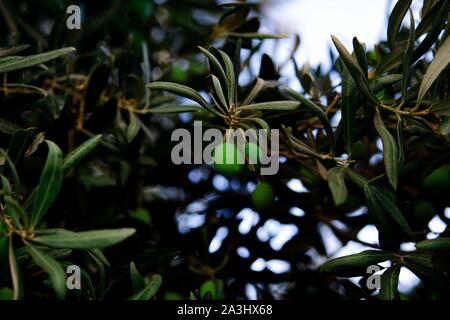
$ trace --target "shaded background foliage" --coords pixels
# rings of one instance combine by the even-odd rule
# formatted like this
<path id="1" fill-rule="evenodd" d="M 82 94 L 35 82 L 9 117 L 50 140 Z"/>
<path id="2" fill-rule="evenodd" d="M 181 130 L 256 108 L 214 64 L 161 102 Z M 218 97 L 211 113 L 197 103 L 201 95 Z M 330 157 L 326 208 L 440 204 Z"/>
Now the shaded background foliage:
<path id="1" fill-rule="evenodd" d="M 204 120 L 218 126 L 222 124 L 205 112 L 176 115 L 161 115 L 146 111 L 167 102 L 174 104 L 173 98 L 144 88 L 151 81 L 168 81 L 187 85 L 204 93 L 210 89 L 208 65 L 196 46 L 215 45 L 234 58 L 239 38 L 242 46 L 240 69 L 247 75 L 239 89 L 239 95 L 244 96 L 252 87 L 247 78 L 253 79 L 257 76 L 267 81 L 278 80 L 281 66 L 275 65 L 269 55 L 260 52 L 259 4 L 219 6 L 215 1 L 81 1 L 83 22 L 81 30 L 67 30 L 66 25 L 68 1 L 2 1 L 1 46 L 6 47 L 29 43 L 28 54 L 70 46 L 77 48 L 75 53 L 47 64 L 47 69 L 36 68 L 7 74 L 7 82 L 32 85 L 48 91 L 47 97 L 35 90 L 0 91 L 0 147 L 11 150 L 11 137 L 19 129 L 27 129 L 28 145 L 42 132 L 66 154 L 93 135 L 104 134 L 103 142 L 63 181 L 63 185 L 44 222 L 44 226 L 79 231 L 110 228 L 133 227 L 138 232 L 124 242 L 104 251 L 112 267 L 106 271 L 105 298 L 116 299 L 129 297 L 134 293 L 128 269 L 130 261 L 134 261 L 141 275 L 160 273 L 164 282 L 156 298 L 187 298 L 200 288 L 203 293 L 214 279 L 214 298 L 246 299 L 250 289 L 261 299 L 285 298 L 376 299 L 372 292 L 354 282 L 319 272 L 318 267 L 334 253 L 326 250 L 323 228 L 327 227 L 344 246 L 350 242 L 377 248 L 358 239 L 358 232 L 373 222 L 367 213 L 365 195 L 356 184 L 347 183 L 348 195 L 342 204 L 335 206 L 324 172 L 337 165 L 335 159 L 318 159 L 293 152 L 286 136 L 281 143 L 282 161 L 278 175 L 262 177 L 248 169 L 239 176 L 230 179 L 220 176 L 209 166 L 174 165 L 170 159 L 172 130 L 176 128 L 192 128 L 193 120 Z M 437 215 L 448 225 L 449 216 L 444 214 L 450 189 L 448 96 L 449 72 L 447 67 L 442 73 L 427 102 L 444 101 L 437 113 L 426 115 L 423 119 L 405 118 L 403 125 L 405 162 L 397 190 L 390 189 L 385 175 L 378 179 L 380 187 L 396 197 L 398 206 L 414 232 L 415 243 L 427 238 L 429 221 Z M 356 96 L 354 132 L 349 140 L 343 136 L 342 122 L 336 126 L 334 154 L 347 164 L 344 154 L 353 153 L 349 167 L 369 180 L 385 173 L 384 161 L 371 161 L 374 155 L 380 154 L 377 132 L 373 124 L 374 110 L 365 96 Z M 302 93 L 321 106 L 329 119 L 333 119 L 343 106 L 340 83 L 331 78 L 334 71 L 343 76 L 347 69 L 341 58 L 332 55 L 334 66 L 332 71 L 295 66 Z M 322 124 L 309 109 L 301 108 L 293 112 L 269 113 L 263 117 L 272 128 L 292 128 L 292 135 L 325 155 L 330 146 Z M 397 48 L 383 41 L 373 50 L 356 57 L 360 64 L 365 60 L 371 83 L 386 73 L 401 74 L 404 55 L 391 52 L 404 52 L 410 30 L 401 27 Z M 17 157 L 15 164 L 26 189 L 30 189 L 38 183 L 46 155 L 45 147 L 38 147 L 34 153 Z M 52 298 L 52 292 L 41 273 L 24 272 L 26 298 Z M 250 192 L 261 180 L 272 184 L 276 200 L 269 207 L 255 211 Z M 66 259 L 81 266 L 92 279 L 96 291 L 101 291 L 101 270 L 82 254 L 74 251 Z M 277 235 L 264 236 L 275 223 L 298 230 L 281 248 L 276 248 L 269 239 Z M 411 69 L 407 87 L 415 96 L 429 64 L 426 59 L 420 59 Z M 447 297 L 450 292 L 422 283 L 407 295 L 412 298 Z M 394 81 L 375 92 L 384 102 L 397 100 L 403 88 Z M 267 268 L 260 270 L 253 263 L 280 259 L 289 265 L 285 272 L 274 272 Z M 285 96 L 280 88 L 268 88 L 255 102 L 283 100 Z M 211 242 L 224 232 L 228 233 L 214 253 L 209 251 Z M 68 292 L 69 298 L 90 298 L 86 289 L 80 293 Z M 261 57 L 258 72 L 249 68 L 249 60 Z M 300 180 L 307 192 L 300 192 L 291 186 Z M 424 1 L 442 7 L 448 6 L 448 1 Z M 444 20 L 439 32 L 448 33 L 448 20 Z M 447 277 L 448 255 L 441 258 Z M 0 278 L 2 288 L 10 286 L 7 278 Z M 395 133 L 395 118 L 387 126 Z M 299 43 L 295 40 L 292 55 Z M 448 228 L 441 236 L 448 235 Z"/>

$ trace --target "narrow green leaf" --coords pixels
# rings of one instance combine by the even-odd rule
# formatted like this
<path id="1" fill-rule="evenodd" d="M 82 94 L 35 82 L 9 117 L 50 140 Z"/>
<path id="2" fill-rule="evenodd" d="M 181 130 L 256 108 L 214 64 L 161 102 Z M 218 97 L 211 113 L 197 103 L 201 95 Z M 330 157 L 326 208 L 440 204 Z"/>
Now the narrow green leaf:
<path id="1" fill-rule="evenodd" d="M 23 224 L 22 225 L 22 221 L 24 221 L 25 226 L 28 226 L 28 218 L 23 208 L 17 200 L 10 195 L 5 193 L 4 198 L 5 204 L 5 208 L 4 210 L 7 215 L 11 218 L 14 224 L 17 228 L 22 228 Z"/>
<path id="2" fill-rule="evenodd" d="M 200 46 L 198 46 L 198 48 L 208 59 L 210 65 L 211 73 L 217 73 L 218 78 L 225 84 L 227 83 L 227 78 L 226 73 L 218 59 L 211 52 L 204 48 Z"/>
<path id="3" fill-rule="evenodd" d="M 33 142 L 36 135 L 36 128 L 29 128 L 24 130 L 17 130 L 12 137 L 8 149 L 8 155 L 15 165 L 20 164 L 26 154 L 28 149 Z"/>
<path id="4" fill-rule="evenodd" d="M 419 90 L 417 101 L 417 105 L 420 105 L 421 102 L 430 88 L 439 76 L 444 69 L 449 65 L 450 61 L 450 37 L 447 37 L 438 50 L 435 56 L 427 70 L 422 80 Z"/>
<path id="5" fill-rule="evenodd" d="M 300 103 L 295 101 L 290 101 L 287 100 L 283 101 L 274 101 L 266 102 L 251 104 L 239 107 L 238 110 L 267 110 L 278 111 L 293 110 L 297 109 L 300 105 Z"/>
<path id="6" fill-rule="evenodd" d="M 62 267 L 55 259 L 45 252 L 37 247 L 27 243 L 27 249 L 30 255 L 33 259 L 35 263 L 43 269 L 49 276 L 53 287 L 56 294 L 59 299 L 64 299 L 66 294 L 67 287 L 66 282 L 66 275 Z"/>
<path id="7" fill-rule="evenodd" d="M 363 189 L 367 183 L 367 179 L 352 170 L 353 169 L 348 168 L 346 172 L 346 177 L 347 177 L 360 188 Z"/>
<path id="8" fill-rule="evenodd" d="M 0 156 L 2 156 L 5 160 L 5 162 L 8 166 L 12 176 L 14 184 L 14 189 L 17 191 L 21 191 L 21 186 L 19 177 L 15 166 L 13 162 L 10 158 L 7 153 L 4 149 L 0 148 Z"/>
<path id="9" fill-rule="evenodd" d="M 394 258 L 394 254 L 390 252 L 381 251 L 375 250 L 366 250 L 359 253 L 341 257 L 333 259 L 325 263 L 320 267 L 320 271 L 330 273 L 336 276 L 349 277 L 357 276 L 361 276 L 366 274 L 366 270 L 368 266 L 374 265 Z"/>
<path id="10" fill-rule="evenodd" d="M 17 202 L 13 197 L 12 188 L 7 178 L 2 174 L 0 174 L 1 185 L 3 193 L 3 198 L 5 203 L 3 209 L 4 213 L 12 219 L 12 221 L 17 228 L 21 228 L 22 224 L 20 218 L 20 214 L 18 211 L 17 205 L 20 209 L 20 205 Z M 22 211 L 23 215 L 24 215 L 23 209 Z"/>
<path id="11" fill-rule="evenodd" d="M 163 280 L 161 276 L 159 274 L 156 274 L 152 275 L 148 284 L 140 291 L 128 299 L 131 300 L 150 300 L 158 291 L 161 286 Z"/>
<path id="12" fill-rule="evenodd" d="M 97 267 L 98 272 L 99 276 L 99 291 L 98 296 L 99 300 L 103 300 L 106 288 L 106 276 L 105 265 L 102 259 L 98 257 L 94 250 L 98 250 L 96 249 L 89 249 L 91 250 L 87 250 L 87 252 L 90 257 L 93 261 Z"/>
<path id="13" fill-rule="evenodd" d="M 0 58 L 8 56 L 13 55 L 28 48 L 30 46 L 28 45 L 19 45 L 9 48 L 1 48 L 0 51 Z"/>
<path id="14" fill-rule="evenodd" d="M 414 47 L 415 39 L 415 24 L 414 17 L 412 11 L 410 11 L 410 24 L 409 35 L 405 53 L 403 63 L 403 67 L 402 90 L 402 96 L 404 100 L 407 94 L 407 88 L 411 71 Z"/>
<path id="15" fill-rule="evenodd" d="M 383 148 L 383 155 L 386 172 L 389 181 L 393 188 L 397 189 L 399 170 L 398 148 L 395 140 L 386 127 L 381 116 L 380 112 L 378 108 L 376 108 L 374 120 L 374 124 L 377 132 L 382 140 Z"/>
<path id="16" fill-rule="evenodd" d="M 257 78 L 255 84 L 242 103 L 242 106 L 248 105 L 248 104 L 252 103 L 255 99 L 261 92 L 267 88 L 266 83 L 266 81 L 260 78 Z"/>
<path id="17" fill-rule="evenodd" d="M 203 283 L 199 289 L 200 296 L 204 299 L 209 296 L 210 296 L 211 299 L 216 300 L 221 300 L 223 299 L 224 289 L 224 284 L 223 280 L 219 279 L 215 279 L 211 280 L 208 280 Z"/>
<path id="18" fill-rule="evenodd" d="M 346 201 L 348 192 L 345 182 L 345 167 L 335 167 L 328 170 L 328 185 L 331 191 L 335 205 L 338 206 L 342 204 Z"/>
<path id="19" fill-rule="evenodd" d="M 421 12 L 421 19 L 416 30 L 416 35 L 418 39 L 420 37 L 429 31 L 436 19 L 445 2 L 440 0 L 425 0 Z M 434 4 L 430 8 L 430 3 L 435 2 L 438 3 Z"/>
<path id="20" fill-rule="evenodd" d="M 16 131 L 22 128 L 16 124 L 6 120 L 0 118 L 0 132 L 5 134 L 7 135 L 11 135 Z"/>
<path id="21" fill-rule="evenodd" d="M 377 187 L 372 187 L 372 190 L 379 203 L 384 210 L 393 221 L 399 226 L 406 236 L 408 236 L 411 240 L 413 237 L 413 233 L 410 227 L 396 203 L 394 199 L 388 195 L 382 190 Z"/>
<path id="22" fill-rule="evenodd" d="M 109 262 L 103 253 L 99 248 L 94 248 L 92 249 L 88 249 L 89 254 L 95 257 L 104 265 L 108 267 L 110 267 L 110 263 Z"/>
<path id="23" fill-rule="evenodd" d="M 450 291 L 450 282 L 449 277 L 437 271 L 432 268 L 406 260 L 404 260 L 405 266 L 409 269 L 421 279 L 425 282 L 435 286 L 436 287 L 446 291 Z"/>
<path id="24" fill-rule="evenodd" d="M 368 76 L 368 64 L 365 50 L 363 46 L 355 36 L 353 39 L 353 46 L 355 55 L 358 63 L 363 72 L 366 77 Z"/>
<path id="25" fill-rule="evenodd" d="M 166 82 L 153 82 L 146 85 L 148 89 L 155 90 L 161 90 L 173 93 L 180 96 L 187 98 L 196 102 L 209 111 L 209 104 L 198 92 L 191 88 L 186 86 L 174 83 Z"/>
<path id="26" fill-rule="evenodd" d="M 381 278 L 380 299 L 383 300 L 399 300 L 398 285 L 398 281 L 401 268 L 399 264 L 389 268 L 382 274 Z"/>
<path id="27" fill-rule="evenodd" d="M 440 2 L 442 5 L 437 15 L 433 17 L 433 23 L 429 29 L 427 35 L 417 47 L 413 54 L 413 61 L 417 60 L 431 48 L 435 43 L 441 33 L 447 19 L 450 8 L 450 1 L 445 0 Z"/>
<path id="28" fill-rule="evenodd" d="M 37 187 L 33 203 L 33 207 L 31 219 L 31 227 L 34 228 L 40 223 L 55 199 L 61 187 L 63 178 L 63 171 L 62 152 L 56 144 L 49 140 L 45 140 L 48 146 L 48 153 L 44 168 L 40 178 L 39 184 Z"/>
<path id="29" fill-rule="evenodd" d="M 411 6 L 412 0 L 398 0 L 391 13 L 388 22 L 387 35 L 389 46 L 392 50 L 394 48 L 397 38 L 398 33 L 400 29 L 402 22 L 410 6 Z"/>
<path id="30" fill-rule="evenodd" d="M 374 80 L 370 82 L 370 87 L 373 92 L 376 93 L 402 80 L 404 75 L 400 74 L 389 74 L 387 75 L 375 78 Z"/>
<path id="31" fill-rule="evenodd" d="M 438 103 L 432 105 L 431 110 L 431 112 L 436 114 L 440 116 L 450 116 L 450 98 L 444 100 L 437 102 Z"/>
<path id="32" fill-rule="evenodd" d="M 285 35 L 268 34 L 264 33 L 248 32 L 226 32 L 222 34 L 225 36 L 229 36 L 241 38 L 260 39 L 284 39 L 288 37 Z"/>
<path id="33" fill-rule="evenodd" d="M 407 255 L 403 258 L 405 261 L 409 261 L 417 264 L 429 267 L 433 267 L 433 252 L 426 252 L 414 251 Z"/>
<path id="34" fill-rule="evenodd" d="M 370 216 L 372 219 L 379 232 L 379 243 L 381 247 L 391 250 L 395 250 L 397 246 L 396 235 L 393 227 L 388 215 L 386 213 L 377 196 L 375 188 L 370 185 L 367 182 L 364 186 L 364 191 L 365 199 L 368 209 Z"/>
<path id="35" fill-rule="evenodd" d="M 63 174 L 66 174 L 72 169 L 76 166 L 92 152 L 97 146 L 100 142 L 102 138 L 102 133 L 89 139 L 83 143 L 65 157 L 63 161 Z"/>
<path id="36" fill-rule="evenodd" d="M 228 104 L 222 89 L 221 84 L 219 80 L 216 76 L 212 75 L 211 76 L 212 80 L 214 89 L 216 94 L 219 99 L 219 100 L 223 107 L 227 108 L 228 106 Z"/>
<path id="37" fill-rule="evenodd" d="M 44 53 L 29 56 L 25 57 L 21 57 L 20 59 L 15 59 L 12 61 L 0 63 L 0 73 L 4 73 L 23 69 L 42 64 L 46 62 L 65 55 L 76 50 L 75 48 L 71 47 L 64 48 L 55 50 Z"/>
<path id="38" fill-rule="evenodd" d="M 394 48 L 385 56 L 377 67 L 375 71 L 376 75 L 381 75 L 387 73 L 391 73 L 397 70 L 403 62 L 406 48 L 407 44 L 407 40 L 403 40 L 398 42 Z"/>
<path id="39" fill-rule="evenodd" d="M 308 145 L 302 141 L 291 135 L 289 137 L 289 141 L 292 147 L 293 151 L 303 154 L 309 155 L 316 158 L 321 160 L 322 159 L 321 154 L 316 151 L 313 149 Z"/>
<path id="40" fill-rule="evenodd" d="M 290 88 L 285 88 L 286 92 L 292 97 L 297 100 L 311 112 L 317 117 L 318 117 L 322 124 L 327 134 L 327 136 L 330 142 L 330 148 L 334 148 L 334 133 L 328 118 L 322 108 L 301 94 Z"/>
<path id="41" fill-rule="evenodd" d="M 399 118 L 397 122 L 397 133 L 398 153 L 398 160 L 400 169 L 403 165 L 405 160 L 404 141 L 404 138 L 402 132 L 402 125 L 403 121 L 402 118 Z"/>
<path id="42" fill-rule="evenodd" d="M 145 283 L 144 279 L 140 274 L 134 262 L 132 261 L 130 264 L 130 276 L 132 283 L 133 293 L 136 293 L 143 289 L 145 287 Z"/>
<path id="43" fill-rule="evenodd" d="M 16 254 L 14 250 L 12 238 L 11 236 L 9 239 L 9 264 L 11 279 L 13 287 L 13 300 L 18 300 L 23 299 L 23 285 L 21 273 L 17 262 Z"/>
<path id="44" fill-rule="evenodd" d="M 138 134 L 141 128 L 138 118 L 136 114 L 132 112 L 130 112 L 129 115 L 129 121 L 128 125 L 126 129 L 126 135 L 128 143 L 131 143 Z"/>
<path id="45" fill-rule="evenodd" d="M 345 66 L 342 72 L 342 103 L 341 101 L 342 109 L 341 107 L 342 115 L 342 127 L 344 140 L 346 147 L 347 152 L 351 157 L 351 151 L 354 140 L 356 121 L 356 113 L 358 100 L 357 89 L 356 85 L 347 68 Z"/>
<path id="46" fill-rule="evenodd" d="M 236 98 L 237 92 L 236 79 L 235 68 L 231 59 L 226 53 L 220 50 L 219 51 L 220 53 L 225 65 L 226 78 L 228 99 L 228 103 L 231 105 L 236 105 L 237 101 L 237 96 Z"/>
<path id="47" fill-rule="evenodd" d="M 149 109 L 148 111 L 149 113 L 158 114 L 168 114 L 175 113 L 194 112 L 198 112 L 203 110 L 197 105 L 165 105 L 167 106 L 163 106 Z"/>
<path id="48" fill-rule="evenodd" d="M 371 102 L 376 105 L 380 104 L 378 100 L 371 90 L 368 82 L 367 77 L 364 72 L 352 56 L 341 42 L 334 36 L 332 36 L 332 40 L 340 56 L 344 62 L 350 73 L 354 79 L 360 93 L 365 97 Z"/>
<path id="49" fill-rule="evenodd" d="M 440 237 L 434 239 L 422 241 L 416 244 L 416 248 L 418 249 L 425 250 L 450 250 L 450 238 L 448 237 Z"/>
<path id="50" fill-rule="evenodd" d="M 45 235 L 35 237 L 33 241 L 52 247 L 57 248 L 82 249 L 88 249 L 108 247 L 123 241 L 135 233 L 135 229 L 129 228 L 124 228 L 120 229 L 100 230 L 77 232 L 66 231 L 55 234 Z"/>

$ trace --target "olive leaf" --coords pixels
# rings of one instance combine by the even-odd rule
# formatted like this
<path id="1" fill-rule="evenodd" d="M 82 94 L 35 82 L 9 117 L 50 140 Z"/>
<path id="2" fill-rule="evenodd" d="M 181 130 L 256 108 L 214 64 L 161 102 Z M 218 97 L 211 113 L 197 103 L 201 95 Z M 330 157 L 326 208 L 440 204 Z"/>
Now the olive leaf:
<path id="1" fill-rule="evenodd" d="M 383 155 L 386 172 L 389 182 L 395 190 L 397 188 L 399 171 L 399 153 L 398 148 L 396 142 L 394 138 L 386 127 L 381 116 L 380 112 L 377 107 L 375 111 L 374 122 L 375 128 L 381 139 L 383 144 Z"/>
<path id="2" fill-rule="evenodd" d="M 368 266 L 375 265 L 384 261 L 391 260 L 395 257 L 393 253 L 384 251 L 376 250 L 366 250 L 359 253 L 341 257 L 330 260 L 322 265 L 320 268 L 320 271 L 330 273 L 336 276 L 348 277 L 365 275 Z"/>
<path id="3" fill-rule="evenodd" d="M 330 148 L 332 149 L 334 145 L 334 133 L 328 118 L 322 108 L 298 92 L 290 88 L 286 88 L 285 90 L 287 94 L 288 94 L 295 99 L 301 102 L 301 105 L 305 107 L 312 113 L 319 118 L 327 134 L 327 136 L 330 142 Z"/>
<path id="4" fill-rule="evenodd" d="M 377 93 L 382 90 L 402 80 L 404 75 L 400 74 L 387 74 L 387 75 L 375 78 L 375 79 L 370 82 L 370 87 L 373 92 Z"/>
<path id="5" fill-rule="evenodd" d="M 345 182 L 345 167 L 336 167 L 328 170 L 328 175 L 327 173 L 328 180 L 328 184 L 332 194 L 335 205 L 338 206 L 342 204 L 346 201 L 348 192 Z"/>
<path id="6" fill-rule="evenodd" d="M 191 88 L 186 86 L 174 83 L 168 82 L 154 82 L 147 84 L 147 88 L 154 90 L 161 90 L 173 93 L 180 96 L 187 98 L 196 102 L 205 109 L 209 110 L 210 108 L 208 103 L 198 92 Z"/>
<path id="7" fill-rule="evenodd" d="M 364 190 L 365 200 L 368 208 L 369 214 L 373 221 L 379 232 L 379 243 L 381 247 L 386 249 L 393 250 L 397 248 L 398 242 L 394 228 L 390 218 L 384 209 L 381 203 L 375 188 L 368 183 L 364 183 Z"/>
<path id="8" fill-rule="evenodd" d="M 422 241 L 416 244 L 416 248 L 418 249 L 425 250 L 450 250 L 450 238 L 448 237 L 440 237 L 434 239 Z"/>
<path id="9" fill-rule="evenodd" d="M 8 56 L 13 55 L 30 47 L 28 46 L 30 45 L 19 45 L 17 46 L 16 46 L 8 48 L 4 48 L 0 49 L 0 58 Z"/>
<path id="10" fill-rule="evenodd" d="M 410 11 L 410 20 L 409 35 L 405 53 L 403 62 L 403 66 L 402 89 L 402 97 L 405 98 L 407 93 L 407 87 L 409 80 L 410 75 L 413 56 L 415 37 L 415 24 L 414 17 L 412 11 Z"/>
<path id="11" fill-rule="evenodd" d="M 352 56 L 345 47 L 336 37 L 332 35 L 332 40 L 339 54 L 355 81 L 360 93 L 371 102 L 377 105 L 380 103 L 372 91 L 367 80 L 367 76 Z"/>
<path id="12" fill-rule="evenodd" d="M 45 140 L 48 147 L 48 152 L 46 161 L 36 191 L 33 203 L 33 208 L 31 216 L 31 228 L 36 227 L 42 220 L 58 194 L 63 181 L 63 172 L 62 151 L 53 141 Z"/>
<path id="13" fill-rule="evenodd" d="M 8 72 L 15 71 L 39 65 L 54 59 L 68 54 L 76 50 L 75 48 L 71 47 L 66 48 L 58 49 L 44 53 L 29 56 L 25 57 L 19 57 L 19 58 L 7 61 L 0 61 L 0 73 L 4 73 Z"/>
<path id="14" fill-rule="evenodd" d="M 395 300 L 399 299 L 398 286 L 398 282 L 401 266 L 398 264 L 389 268 L 381 275 L 381 279 L 380 298 L 382 300 Z"/>
<path id="15" fill-rule="evenodd" d="M 220 50 L 219 51 L 221 56 L 224 62 L 225 66 L 226 79 L 227 87 L 228 101 L 229 105 L 235 105 L 237 102 L 237 94 L 236 77 L 233 62 L 232 62 L 230 57 L 224 52 Z"/>
<path id="16" fill-rule="evenodd" d="M 441 1 L 435 6 L 440 5 L 440 8 L 437 14 L 433 18 L 433 22 L 428 30 L 427 34 L 414 51 L 413 56 L 413 61 L 416 61 L 418 59 L 430 49 L 437 40 L 447 19 L 450 8 L 450 1 Z"/>
<path id="17" fill-rule="evenodd" d="M 136 293 L 143 289 L 145 286 L 145 281 L 143 277 L 140 274 L 134 262 L 132 261 L 130 264 L 130 276 L 132 283 L 133 293 Z"/>
<path id="18" fill-rule="evenodd" d="M 9 259 L 9 266 L 11 278 L 11 280 L 13 287 L 13 300 L 19 300 L 23 298 L 24 290 L 22 277 L 17 260 L 16 253 L 13 246 L 13 238 L 9 236 L 9 249 L 8 253 Z"/>
<path id="19" fill-rule="evenodd" d="M 80 145 L 74 150 L 65 157 L 63 161 L 63 173 L 65 174 L 69 172 L 73 168 L 76 166 L 92 152 L 98 145 L 102 138 L 101 134 L 93 137 L 89 139 Z"/>
<path id="20" fill-rule="evenodd" d="M 365 50 L 363 46 L 355 36 L 353 39 L 353 45 L 354 51 L 357 61 L 359 65 L 366 77 L 367 77 L 368 73 L 368 64 Z"/>
<path id="21" fill-rule="evenodd" d="M 274 111 L 293 110 L 297 109 L 300 105 L 300 103 L 295 101 L 290 101 L 286 100 L 284 101 L 274 101 L 257 103 L 246 105 L 245 105 L 238 107 L 238 110 L 270 110 Z"/>
<path id="22" fill-rule="evenodd" d="M 66 275 L 61 265 L 52 257 L 44 251 L 28 243 L 27 244 L 27 249 L 30 255 L 38 266 L 39 266 L 49 275 L 51 282 L 56 294 L 59 299 L 64 299 L 66 294 L 67 289 L 66 282 Z"/>
<path id="23" fill-rule="evenodd" d="M 159 274 L 155 274 L 150 277 L 150 278 L 147 285 L 141 290 L 128 299 L 131 300 L 148 300 L 152 298 L 158 291 L 161 286 L 163 280 L 161 276 Z"/>
<path id="24" fill-rule="evenodd" d="M 421 103 L 426 94 L 442 72 L 450 63 L 450 37 L 447 37 L 443 43 L 442 43 L 437 52 L 436 55 L 429 66 L 423 78 L 419 89 L 417 101 L 417 106 Z"/>
<path id="25" fill-rule="evenodd" d="M 395 46 L 395 45 L 400 27 L 401 27 L 402 22 L 410 7 L 413 0 L 398 0 L 393 9 L 389 17 L 387 31 L 387 35 L 389 46 L 392 50 Z"/>
<path id="26" fill-rule="evenodd" d="M 61 231 L 54 234 L 44 235 L 39 235 L 34 238 L 33 241 L 50 247 L 57 248 L 80 249 L 88 249 L 109 247 L 123 241 L 133 235 L 137 230 L 130 228 L 121 228 L 123 229 L 99 230 L 87 231 L 81 232 Z"/>
<path id="27" fill-rule="evenodd" d="M 356 122 L 356 113 L 358 100 L 357 89 L 356 85 L 347 68 L 345 66 L 342 72 L 342 100 L 341 104 L 342 116 L 342 124 L 343 136 L 346 147 L 347 153 L 351 158 L 352 149 L 352 145 L 354 141 L 354 137 Z"/>
<path id="28" fill-rule="evenodd" d="M 432 268 L 428 266 L 417 263 L 407 260 L 404 261 L 405 266 L 409 269 L 422 280 L 436 287 L 446 291 L 450 290 L 450 281 L 449 277 L 444 274 L 439 272 Z"/>

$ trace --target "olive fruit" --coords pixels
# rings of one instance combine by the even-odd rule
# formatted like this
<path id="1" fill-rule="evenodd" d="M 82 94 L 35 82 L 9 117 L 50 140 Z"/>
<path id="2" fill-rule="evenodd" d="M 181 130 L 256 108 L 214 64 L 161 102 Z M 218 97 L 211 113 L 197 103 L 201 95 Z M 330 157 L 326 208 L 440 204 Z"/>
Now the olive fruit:
<path id="1" fill-rule="evenodd" d="M 254 190 L 251 195 L 251 198 L 253 206 L 256 210 L 263 210 L 267 208 L 271 205 L 274 200 L 274 192 L 272 187 L 269 183 L 265 182 L 261 182 L 263 183 L 258 184 Z"/>
<path id="2" fill-rule="evenodd" d="M 213 154 L 213 158 L 214 166 L 215 170 L 221 174 L 229 177 L 234 176 L 238 174 L 243 170 L 245 161 L 243 156 L 241 152 L 239 152 L 238 148 L 235 144 L 231 143 L 223 143 L 215 147 Z"/>

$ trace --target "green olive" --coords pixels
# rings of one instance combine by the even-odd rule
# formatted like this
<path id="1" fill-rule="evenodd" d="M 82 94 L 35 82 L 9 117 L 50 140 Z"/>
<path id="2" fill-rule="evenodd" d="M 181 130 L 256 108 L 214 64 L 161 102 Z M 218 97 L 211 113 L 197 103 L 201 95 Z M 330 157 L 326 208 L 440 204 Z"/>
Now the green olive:
<path id="1" fill-rule="evenodd" d="M 216 171 L 224 175 L 229 177 L 234 176 L 238 174 L 243 170 L 245 161 L 243 155 L 239 151 L 236 145 L 231 143 L 223 143 L 214 148 L 213 155 L 214 167 Z"/>
<path id="2" fill-rule="evenodd" d="M 274 192 L 272 187 L 269 183 L 265 182 L 263 182 L 256 186 L 256 187 L 252 193 L 251 198 L 253 206 L 256 210 L 263 210 L 267 208 L 273 203 L 274 199 Z"/>
<path id="3" fill-rule="evenodd" d="M 450 186 L 450 175 L 449 168 L 446 166 L 442 166 L 434 171 L 423 180 L 423 186 L 428 189 L 441 190 L 447 190 Z"/>

